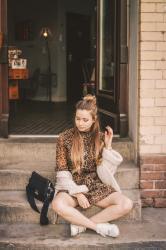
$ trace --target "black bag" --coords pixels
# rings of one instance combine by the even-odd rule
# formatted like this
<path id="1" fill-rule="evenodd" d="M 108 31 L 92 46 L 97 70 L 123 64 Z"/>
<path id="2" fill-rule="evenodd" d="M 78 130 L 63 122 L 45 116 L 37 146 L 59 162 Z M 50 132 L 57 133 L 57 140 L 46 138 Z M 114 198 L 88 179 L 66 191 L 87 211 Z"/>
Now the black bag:
<path id="1" fill-rule="evenodd" d="M 38 174 L 37 172 L 33 171 L 31 177 L 29 178 L 29 182 L 27 186 L 26 187 L 26 192 L 28 201 L 32 209 L 39 213 L 40 213 L 40 224 L 43 225 L 48 225 L 49 223 L 49 221 L 47 215 L 49 204 L 53 199 L 55 191 L 54 186 L 50 180 Z M 38 208 L 37 207 L 35 202 L 35 198 L 40 201 L 43 202 L 43 206 L 40 212 Z"/>

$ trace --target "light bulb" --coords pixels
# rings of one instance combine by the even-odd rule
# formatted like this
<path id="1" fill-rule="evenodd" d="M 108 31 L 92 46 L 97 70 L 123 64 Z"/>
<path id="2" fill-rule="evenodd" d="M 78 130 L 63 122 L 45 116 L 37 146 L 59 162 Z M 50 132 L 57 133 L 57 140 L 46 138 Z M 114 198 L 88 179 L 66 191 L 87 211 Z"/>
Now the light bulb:
<path id="1" fill-rule="evenodd" d="M 44 31 L 43 35 L 44 37 L 48 37 L 48 35 L 47 31 Z"/>

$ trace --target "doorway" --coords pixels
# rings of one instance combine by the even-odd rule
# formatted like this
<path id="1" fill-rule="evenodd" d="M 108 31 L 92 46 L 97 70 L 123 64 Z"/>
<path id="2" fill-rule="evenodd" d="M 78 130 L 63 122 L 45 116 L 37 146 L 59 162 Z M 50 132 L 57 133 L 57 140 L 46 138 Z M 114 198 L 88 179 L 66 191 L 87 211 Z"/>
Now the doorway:
<path id="1" fill-rule="evenodd" d="M 47 74 L 47 69 L 51 69 L 51 74 L 56 75 L 57 81 L 51 83 L 51 102 L 55 104 L 64 103 L 68 110 L 82 93 L 83 95 L 82 84 L 86 80 L 81 71 L 82 60 L 83 61 L 90 57 L 96 62 L 95 69 L 95 93 L 97 97 L 100 116 L 103 124 L 107 123 L 113 127 L 115 133 L 119 133 L 123 136 L 126 136 L 128 132 L 128 97 L 127 93 L 128 89 L 127 80 L 128 51 L 127 44 L 127 0 L 123 1 L 119 0 L 106 0 L 102 1 L 92 0 L 62 0 L 51 0 L 49 2 L 45 0 L 28 0 L 1 0 L 0 5 L 4 10 L 1 14 L 1 25 L 6 38 L 8 35 L 8 47 L 15 46 L 22 50 L 25 57 L 28 61 L 29 76 L 34 79 L 33 74 L 39 67 L 40 71 L 38 80 L 39 88 L 34 88 L 36 94 L 36 89 L 44 91 L 37 91 L 37 95 L 27 100 L 23 98 L 23 102 L 27 104 L 27 108 L 31 107 L 39 101 L 39 108 L 42 101 L 41 110 L 51 110 L 50 105 L 46 105 L 49 109 L 42 107 L 49 102 L 45 93 L 50 93 L 44 89 L 49 84 L 39 78 Z M 9 83 L 8 74 L 8 65 L 7 64 L 0 64 L 0 69 L 3 74 L 1 77 L 0 88 L 3 94 L 3 99 L 0 99 L 1 130 L 1 134 L 6 137 L 11 133 L 14 119 L 21 115 L 20 108 L 16 110 L 17 115 L 14 114 L 11 108 L 8 108 L 8 100 L 7 96 Z M 74 23 L 73 19 L 77 19 L 76 23 L 84 19 L 83 27 L 87 26 L 85 32 L 88 38 L 84 43 L 86 49 L 82 49 L 83 45 L 79 45 L 80 49 L 75 49 L 70 54 L 70 37 L 68 25 L 70 22 L 70 30 Z M 52 36 L 50 40 L 42 40 L 39 35 L 41 29 L 49 28 L 52 32 Z M 83 36 L 84 27 L 82 30 L 75 26 L 77 39 Z M 27 112 L 22 104 L 22 100 L 19 99 L 17 107 L 21 106 L 22 113 L 27 116 Z M 76 50 L 78 54 L 77 60 L 78 68 L 77 65 L 73 66 L 73 56 Z M 7 38 L 2 48 L 4 52 L 7 47 Z M 48 68 L 48 60 L 52 64 Z M 82 50 L 88 52 L 82 55 Z M 20 82 L 20 88 L 22 88 L 22 79 Z M 11 111 L 14 118 L 11 120 Z M 50 52 L 48 57 L 48 48 L 49 46 Z M 90 39 L 90 52 L 89 49 L 89 37 Z M 75 44 L 80 43 L 75 39 Z M 35 118 L 40 113 L 37 111 Z M 31 118 L 27 121 L 31 124 Z M 29 113 L 31 114 L 31 110 L 38 110 L 32 108 Z M 4 62 L 8 61 L 7 56 Z M 33 105 L 28 105 L 30 101 Z M 55 116 L 58 122 L 58 116 Z M 26 87 L 31 85 L 25 84 Z M 42 78 L 47 80 L 47 77 Z"/>
<path id="2" fill-rule="evenodd" d="M 72 13 L 67 13 L 66 17 L 66 21 L 67 49 L 67 56 L 66 60 L 67 68 L 67 101 L 70 103 L 74 103 L 79 100 L 82 97 L 83 93 L 83 84 L 86 79 L 84 79 L 83 70 L 83 66 L 85 61 L 87 61 L 90 57 L 90 16 Z"/>
<path id="3" fill-rule="evenodd" d="M 27 65 L 28 75 L 27 79 L 20 79 L 18 85 L 19 93 L 15 99 L 9 99 L 9 134 L 26 135 L 45 135 L 43 134 L 56 135 L 73 125 L 73 108 L 75 103 L 82 97 L 83 93 L 82 85 L 84 81 L 82 70 L 82 65 L 85 60 L 93 55 L 94 62 L 95 56 L 94 49 L 91 42 L 91 38 L 96 36 L 94 29 L 95 17 L 95 10 L 96 0 L 72 0 L 68 1 L 50 0 L 49 3 L 45 0 L 28 0 L 16 0 L 14 4 L 12 0 L 8 0 L 8 33 L 9 41 L 8 46 L 10 50 L 15 49 L 21 52 L 21 58 L 27 59 Z M 46 40 L 41 35 L 41 30 L 46 30 L 47 27 L 50 35 Z M 8 79 L 8 84 L 11 84 L 11 79 Z M 49 88 L 51 80 L 51 93 Z M 47 75 L 51 73 L 51 79 Z"/>

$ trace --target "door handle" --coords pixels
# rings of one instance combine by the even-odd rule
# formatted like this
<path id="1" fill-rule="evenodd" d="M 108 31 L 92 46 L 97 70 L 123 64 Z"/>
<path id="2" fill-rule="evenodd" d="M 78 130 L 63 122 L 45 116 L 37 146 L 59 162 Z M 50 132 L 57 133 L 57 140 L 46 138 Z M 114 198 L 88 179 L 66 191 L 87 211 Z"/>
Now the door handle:
<path id="1" fill-rule="evenodd" d="M 72 62 L 72 54 L 68 54 L 68 61 L 71 62 Z"/>

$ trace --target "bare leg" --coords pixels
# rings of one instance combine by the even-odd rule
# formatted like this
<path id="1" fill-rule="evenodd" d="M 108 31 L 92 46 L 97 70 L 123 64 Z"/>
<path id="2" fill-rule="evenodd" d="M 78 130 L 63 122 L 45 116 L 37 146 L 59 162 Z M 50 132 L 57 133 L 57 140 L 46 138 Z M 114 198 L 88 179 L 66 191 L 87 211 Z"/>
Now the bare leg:
<path id="1" fill-rule="evenodd" d="M 123 216 L 124 215 L 128 213 L 129 213 L 133 206 L 133 204 L 131 200 L 122 194 L 118 192 L 115 192 L 111 194 L 104 199 L 98 202 L 96 205 L 100 207 L 105 208 L 100 212 L 90 218 L 90 220 L 96 223 L 102 223 L 111 221 Z"/>
<path id="2" fill-rule="evenodd" d="M 80 225 L 84 227 L 89 228 L 96 231 L 96 223 L 92 221 L 86 217 L 75 208 L 78 204 L 70 195 L 64 192 L 61 192 L 57 194 L 52 203 L 52 207 L 55 212 L 64 218 L 71 223 L 76 225 Z"/>

